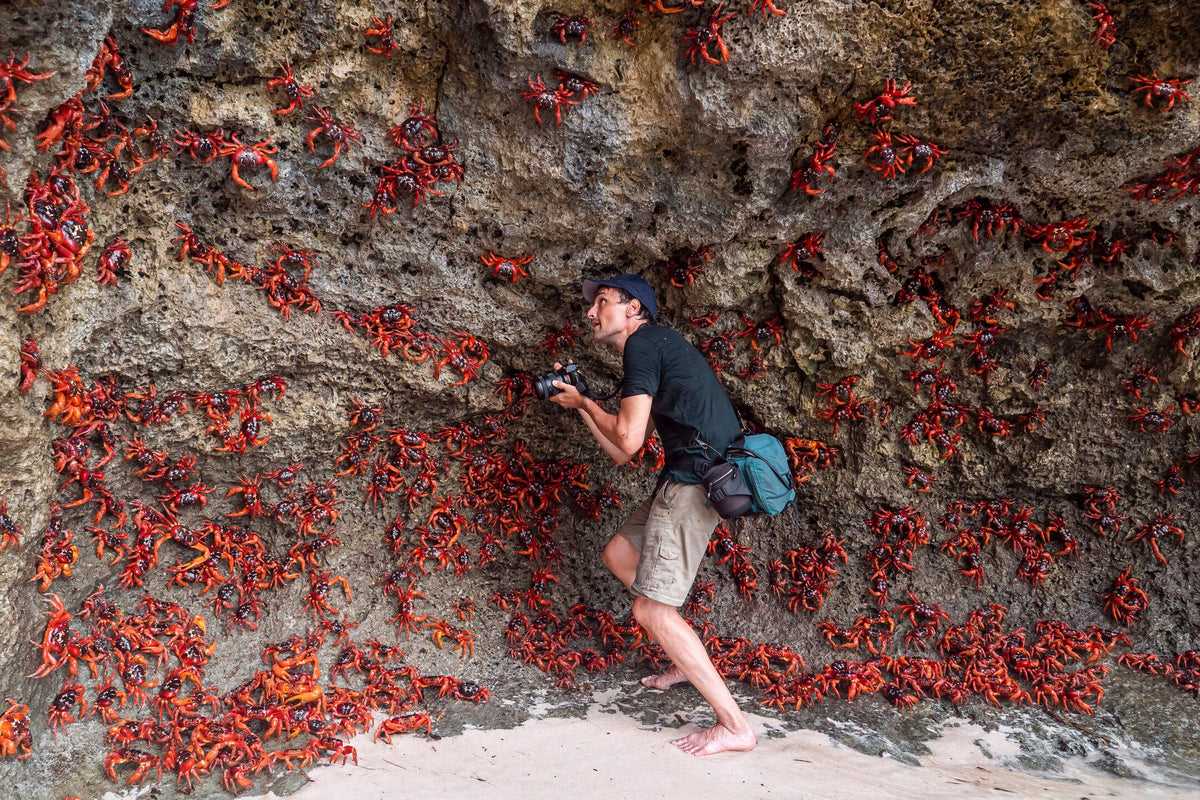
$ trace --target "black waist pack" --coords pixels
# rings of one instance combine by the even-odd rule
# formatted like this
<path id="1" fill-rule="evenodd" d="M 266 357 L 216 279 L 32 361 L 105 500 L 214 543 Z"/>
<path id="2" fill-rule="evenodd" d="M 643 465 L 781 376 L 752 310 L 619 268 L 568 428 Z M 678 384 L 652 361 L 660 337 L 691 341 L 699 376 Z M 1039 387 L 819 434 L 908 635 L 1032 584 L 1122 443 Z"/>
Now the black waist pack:
<path id="1" fill-rule="evenodd" d="M 700 477 L 710 503 L 723 519 L 733 519 L 750 512 L 753 502 L 753 496 L 738 466 L 730 461 L 719 461 L 705 471 Z"/>

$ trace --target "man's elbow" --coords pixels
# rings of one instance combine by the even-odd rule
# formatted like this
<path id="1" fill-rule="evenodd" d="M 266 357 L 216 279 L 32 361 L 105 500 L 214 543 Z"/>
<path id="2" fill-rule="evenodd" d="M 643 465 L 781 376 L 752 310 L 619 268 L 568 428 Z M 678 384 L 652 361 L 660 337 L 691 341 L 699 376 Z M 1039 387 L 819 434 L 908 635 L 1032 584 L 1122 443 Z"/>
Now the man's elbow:
<path id="1" fill-rule="evenodd" d="M 623 439 L 620 449 L 625 458 L 624 464 L 636 457 L 643 447 L 645 442 L 645 437 L 636 438 L 631 436 Z"/>

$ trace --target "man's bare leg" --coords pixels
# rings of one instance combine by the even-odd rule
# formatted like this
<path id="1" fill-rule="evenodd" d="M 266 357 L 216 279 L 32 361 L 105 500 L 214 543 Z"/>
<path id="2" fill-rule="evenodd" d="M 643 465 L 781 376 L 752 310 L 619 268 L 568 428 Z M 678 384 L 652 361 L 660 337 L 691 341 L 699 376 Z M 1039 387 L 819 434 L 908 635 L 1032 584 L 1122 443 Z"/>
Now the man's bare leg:
<path id="1" fill-rule="evenodd" d="M 637 565 L 640 559 L 640 552 L 630 540 L 619 534 L 614 534 L 603 551 L 601 557 L 603 564 L 629 589 L 636 576 Z"/>
<path id="2" fill-rule="evenodd" d="M 640 558 L 640 551 L 625 537 L 618 534 L 613 536 L 602 553 L 602 560 L 605 565 L 628 589 L 635 578 L 637 565 Z M 641 682 L 646 687 L 664 690 L 677 683 L 688 681 L 686 677 L 673 663 L 669 668 L 657 675 L 646 676 Z"/>
<path id="3" fill-rule="evenodd" d="M 717 718 L 716 725 L 671 742 L 685 752 L 697 756 L 709 755 L 725 751 L 743 751 L 752 749 L 756 743 L 756 738 L 744 715 L 734 700 L 724 680 L 717 671 L 697 634 L 672 606 L 639 595 L 634 599 L 633 610 L 634 616 L 662 648 L 685 679 L 692 683 L 713 708 Z"/>

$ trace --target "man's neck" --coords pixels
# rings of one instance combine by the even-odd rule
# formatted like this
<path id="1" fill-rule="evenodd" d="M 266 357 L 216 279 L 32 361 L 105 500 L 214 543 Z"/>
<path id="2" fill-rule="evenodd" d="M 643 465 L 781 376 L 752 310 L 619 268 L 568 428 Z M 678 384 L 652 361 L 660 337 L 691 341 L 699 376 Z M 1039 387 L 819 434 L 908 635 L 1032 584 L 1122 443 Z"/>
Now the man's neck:
<path id="1" fill-rule="evenodd" d="M 623 353 L 626 342 L 631 335 L 645 325 L 651 322 L 645 319 L 635 319 L 636 324 L 626 328 L 626 330 L 619 339 L 614 340 L 613 343 L 619 353 Z"/>

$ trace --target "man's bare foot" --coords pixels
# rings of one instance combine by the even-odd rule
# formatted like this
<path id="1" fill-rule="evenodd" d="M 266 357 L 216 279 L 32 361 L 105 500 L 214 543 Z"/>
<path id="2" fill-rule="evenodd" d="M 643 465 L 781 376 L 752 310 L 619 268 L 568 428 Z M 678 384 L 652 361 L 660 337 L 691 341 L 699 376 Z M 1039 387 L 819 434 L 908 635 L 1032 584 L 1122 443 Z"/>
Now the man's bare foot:
<path id="1" fill-rule="evenodd" d="M 657 675 L 646 676 L 641 681 L 643 686 L 660 690 L 665 690 L 678 683 L 687 681 L 687 679 L 679 668 L 673 665 L 663 672 Z"/>
<path id="2" fill-rule="evenodd" d="M 756 746 L 756 735 L 748 728 L 740 735 L 720 724 L 710 727 L 671 742 L 684 752 L 697 756 L 704 756 L 726 751 L 749 751 Z"/>

